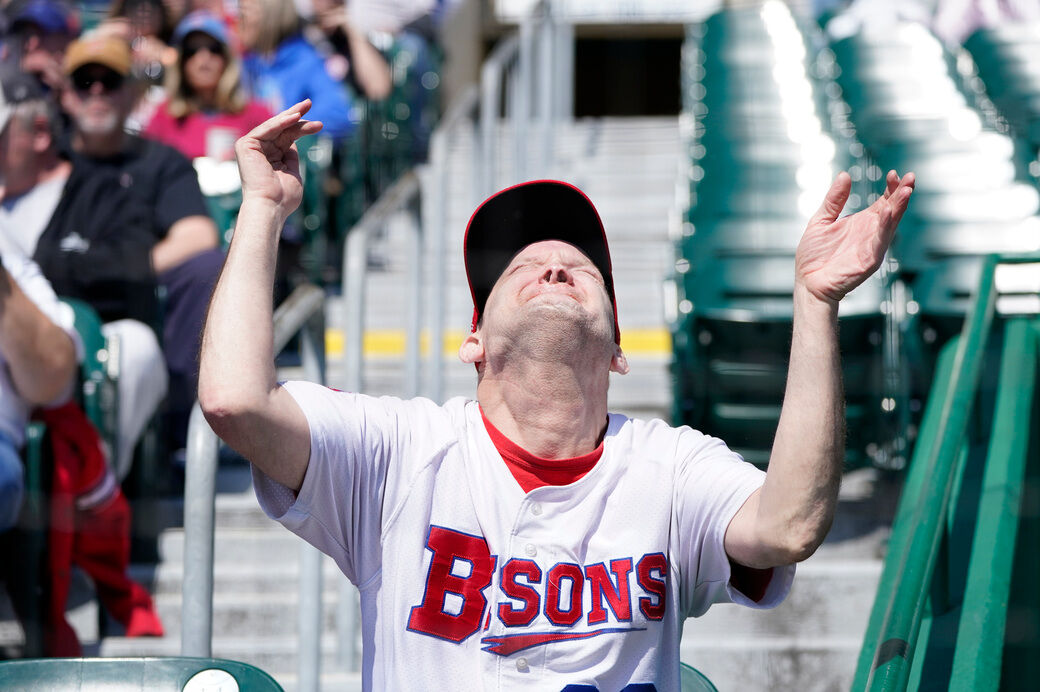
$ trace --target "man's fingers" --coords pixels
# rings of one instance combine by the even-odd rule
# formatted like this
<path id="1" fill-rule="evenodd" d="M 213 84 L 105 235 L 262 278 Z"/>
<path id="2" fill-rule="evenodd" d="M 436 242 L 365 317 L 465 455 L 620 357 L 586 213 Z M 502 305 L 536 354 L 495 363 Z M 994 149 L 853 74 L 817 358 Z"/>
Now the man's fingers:
<path id="1" fill-rule="evenodd" d="M 302 117 L 310 108 L 311 102 L 307 99 L 272 117 L 251 130 L 245 137 L 251 139 L 262 141 L 275 139 L 288 128 L 301 121 Z"/>
<path id="2" fill-rule="evenodd" d="M 323 124 L 318 121 L 308 121 L 300 120 L 288 126 L 279 136 L 286 140 L 286 146 L 305 136 L 317 133 L 323 128 Z"/>
<path id="3" fill-rule="evenodd" d="M 893 227 L 899 223 L 907 208 L 914 188 L 915 178 L 913 173 L 908 173 L 900 182 L 900 186 L 891 199 L 890 204 L 892 211 L 891 223 Z"/>
<path id="4" fill-rule="evenodd" d="M 888 198 L 897 190 L 901 182 L 896 170 L 889 170 L 886 176 L 886 188 L 883 197 Z"/>
<path id="5" fill-rule="evenodd" d="M 849 197 L 851 189 L 851 178 L 847 172 L 842 171 L 837 176 L 825 196 L 822 205 L 810 221 L 810 225 L 821 223 L 833 223 L 839 216 Z"/>

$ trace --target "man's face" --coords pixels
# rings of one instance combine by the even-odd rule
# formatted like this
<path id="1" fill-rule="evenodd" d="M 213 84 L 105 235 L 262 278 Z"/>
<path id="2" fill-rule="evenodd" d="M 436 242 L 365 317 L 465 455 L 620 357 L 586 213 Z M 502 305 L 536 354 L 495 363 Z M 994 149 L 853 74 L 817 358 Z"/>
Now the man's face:
<path id="1" fill-rule="evenodd" d="M 14 114 L 9 120 L 0 135 L 0 175 L 4 184 L 10 189 L 21 189 L 25 184 L 26 176 L 30 174 L 35 163 L 37 154 L 36 147 L 36 134 L 31 123 L 26 122 L 24 118 Z"/>
<path id="2" fill-rule="evenodd" d="M 110 135 L 120 129 L 132 106 L 132 98 L 126 81 L 120 74 L 109 68 L 99 64 L 87 64 L 76 70 L 71 76 L 71 88 L 67 90 L 63 103 L 75 121 L 77 129 L 81 134 L 96 136 Z"/>
<path id="3" fill-rule="evenodd" d="M 46 33 L 34 25 L 28 25 L 20 32 L 22 51 L 20 58 L 20 68 L 25 72 L 35 75 L 52 90 L 58 90 L 61 85 L 61 67 L 67 47 L 71 41 L 71 36 L 64 33 Z"/>
<path id="4" fill-rule="evenodd" d="M 494 328 L 507 324 L 520 325 L 524 328 L 552 328 L 553 324 L 562 327 L 561 321 L 582 325 L 583 329 L 601 336 L 612 345 L 614 340 L 613 327 L 613 309 L 600 271 L 587 256 L 574 246 L 564 242 L 552 240 L 535 243 L 526 247 L 514 257 L 494 286 L 485 305 L 482 326 Z"/>

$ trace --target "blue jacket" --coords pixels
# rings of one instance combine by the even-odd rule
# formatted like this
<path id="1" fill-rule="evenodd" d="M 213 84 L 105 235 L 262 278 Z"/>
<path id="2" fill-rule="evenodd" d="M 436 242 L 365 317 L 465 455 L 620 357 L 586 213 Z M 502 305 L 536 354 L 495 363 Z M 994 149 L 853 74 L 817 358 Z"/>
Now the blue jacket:
<path id="1" fill-rule="evenodd" d="M 306 116 L 307 120 L 318 120 L 324 124 L 323 132 L 336 139 L 342 138 L 350 133 L 356 125 L 349 119 L 350 102 L 346 86 L 332 79 L 327 73 L 323 59 L 316 49 L 298 34 L 283 41 L 272 56 L 263 56 L 256 53 L 247 53 L 243 62 L 246 84 L 256 98 L 264 102 L 275 112 L 279 112 L 292 105 L 307 98 L 312 99 L 312 107 Z"/>

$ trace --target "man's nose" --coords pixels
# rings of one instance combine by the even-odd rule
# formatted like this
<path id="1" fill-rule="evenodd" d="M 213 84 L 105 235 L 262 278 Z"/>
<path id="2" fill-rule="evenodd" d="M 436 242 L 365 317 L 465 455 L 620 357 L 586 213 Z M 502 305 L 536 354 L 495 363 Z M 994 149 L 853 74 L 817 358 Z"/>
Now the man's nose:
<path id="1" fill-rule="evenodd" d="M 547 267 L 542 277 L 542 280 L 547 283 L 571 283 L 571 278 L 567 269 L 561 265 L 555 264 Z"/>

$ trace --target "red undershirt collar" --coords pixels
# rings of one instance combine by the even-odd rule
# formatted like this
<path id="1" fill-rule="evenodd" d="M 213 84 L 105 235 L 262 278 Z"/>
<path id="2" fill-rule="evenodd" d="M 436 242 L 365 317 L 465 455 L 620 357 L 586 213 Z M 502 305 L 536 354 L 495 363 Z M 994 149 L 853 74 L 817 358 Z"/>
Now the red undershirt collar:
<path id="1" fill-rule="evenodd" d="M 593 468 L 601 456 L 604 448 L 602 441 L 591 453 L 572 458 L 564 459 L 545 459 L 532 454 L 510 440 L 487 419 L 482 409 L 478 406 L 486 429 L 494 445 L 511 473 L 525 493 L 547 485 L 567 485 L 580 479 Z"/>

